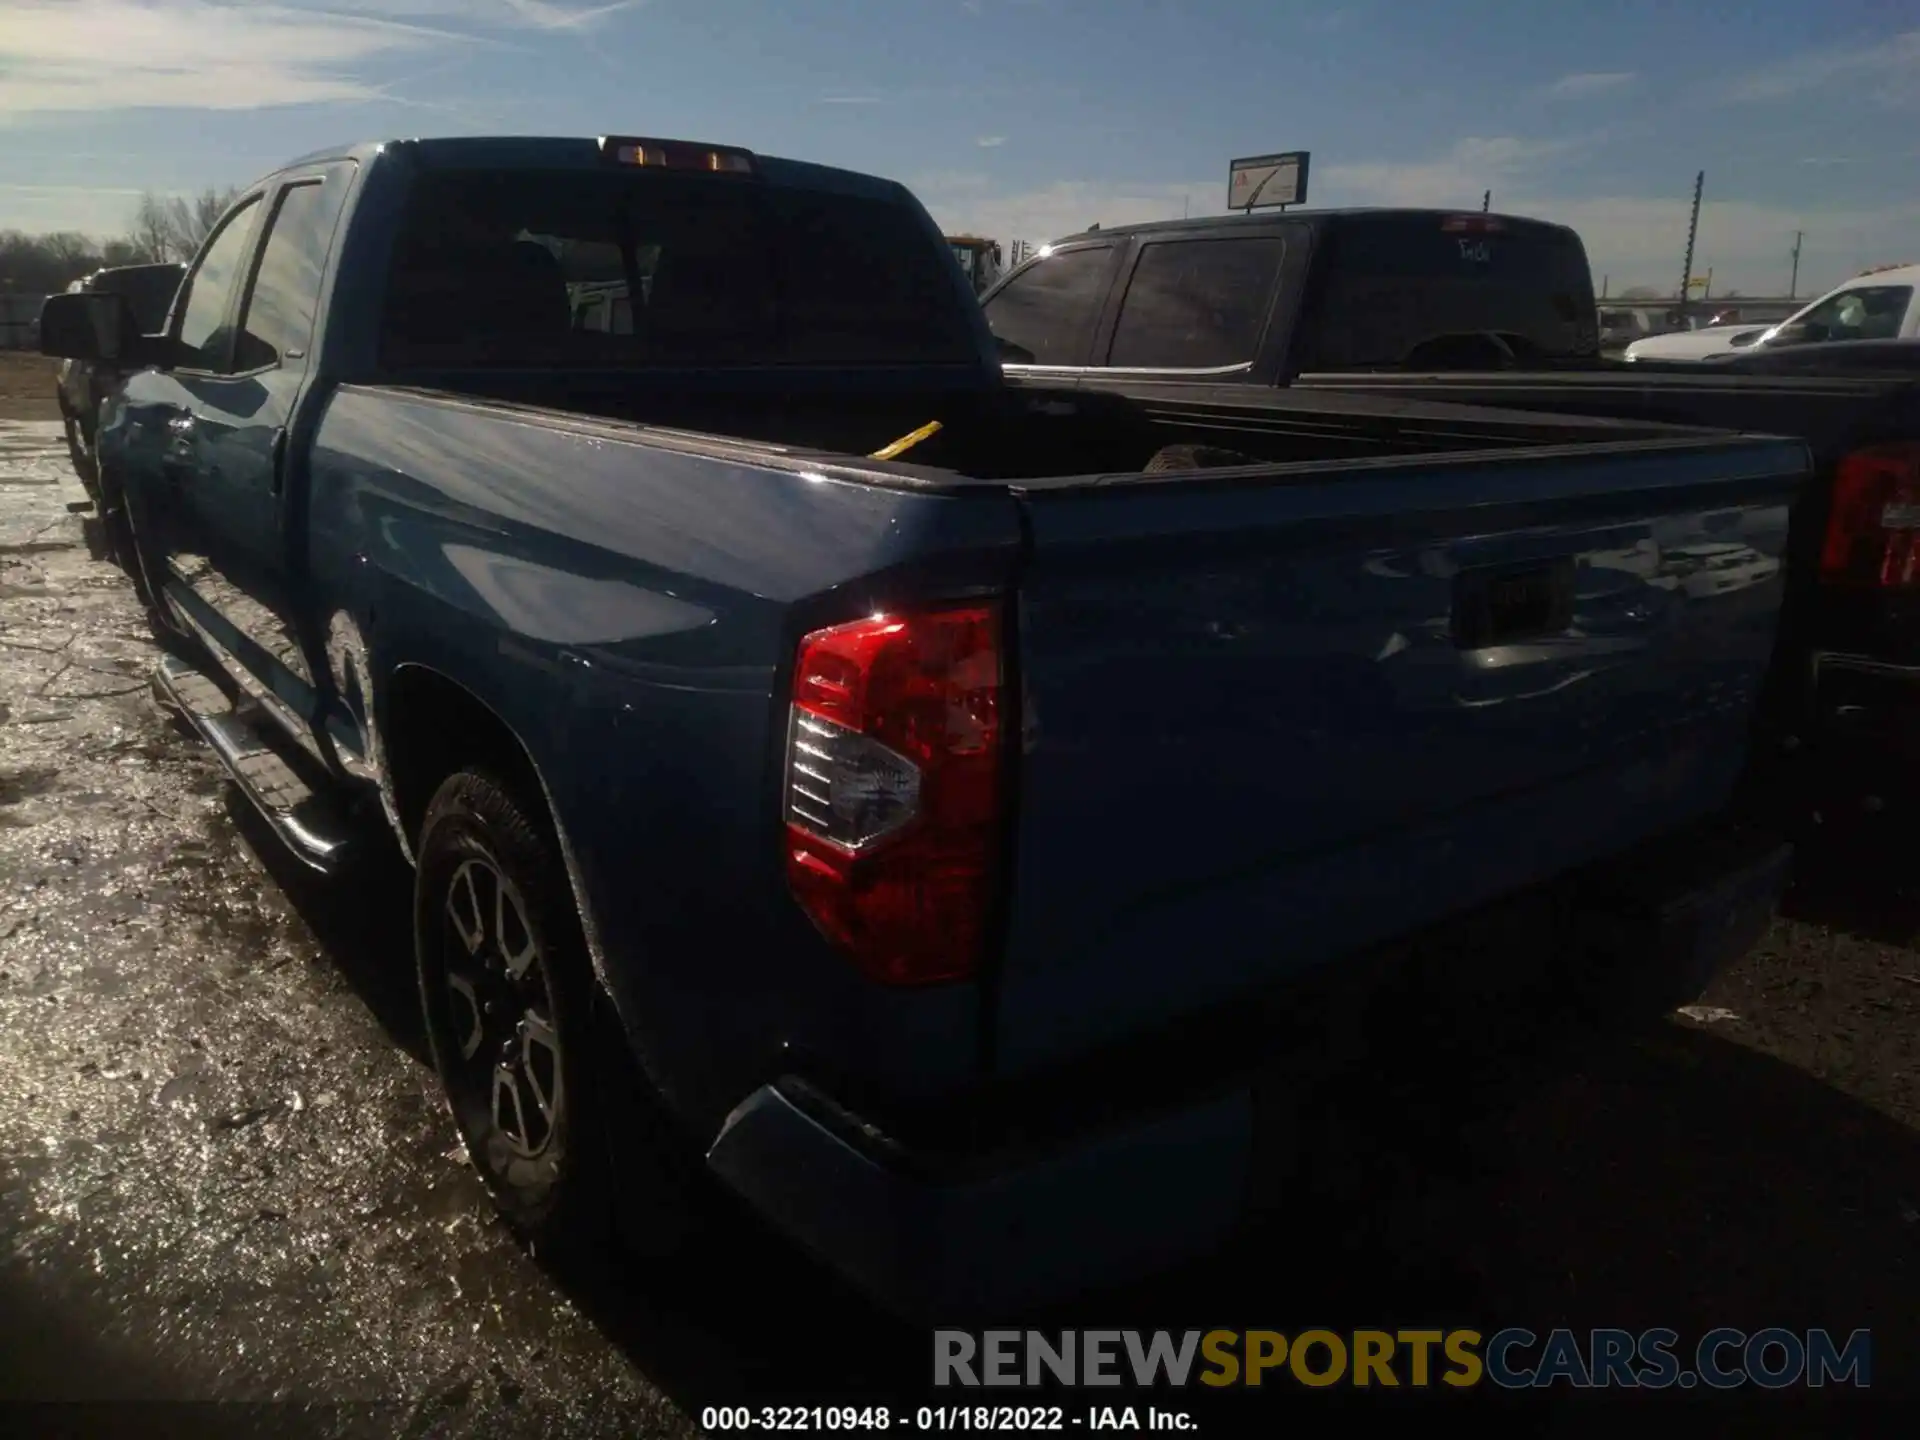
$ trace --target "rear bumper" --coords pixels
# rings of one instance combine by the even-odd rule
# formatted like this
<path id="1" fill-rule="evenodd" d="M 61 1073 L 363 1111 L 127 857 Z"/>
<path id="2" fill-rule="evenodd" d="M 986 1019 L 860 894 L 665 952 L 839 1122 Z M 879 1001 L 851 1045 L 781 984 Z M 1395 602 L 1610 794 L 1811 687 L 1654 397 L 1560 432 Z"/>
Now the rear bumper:
<path id="1" fill-rule="evenodd" d="M 788 1080 L 761 1088 L 733 1112 L 708 1154 L 710 1167 L 770 1221 L 888 1309 L 918 1323 L 949 1322 L 1032 1307 L 1177 1262 L 1227 1239 L 1240 1220 L 1253 1136 L 1252 1092 L 1242 1089 L 1020 1161 L 963 1178 L 933 1180 L 879 1154 L 859 1137 L 859 1119 L 837 1118 L 799 1082 Z"/>
<path id="2" fill-rule="evenodd" d="M 1909 807 L 1920 801 L 1920 666 L 1895 664 L 1855 655 L 1821 652 L 1812 656 L 1809 743 L 1799 771 L 1803 799 L 1817 809 L 1842 813 L 1859 808 Z"/>
<path id="3" fill-rule="evenodd" d="M 1028 1309 L 1132 1279 L 1216 1248 L 1246 1221 L 1273 1212 L 1287 1167 L 1274 1156 L 1295 1142 L 1290 1115 L 1269 1108 L 1275 1084 L 1287 1089 L 1305 1066 L 1317 1074 L 1368 1058 L 1349 1020 L 1404 971 L 1405 949 L 1343 961 L 1309 983 L 1239 1004 L 1212 1036 L 1203 1029 L 1029 1090 L 945 1133 L 950 1143 L 910 1144 L 796 1076 L 763 1086 L 735 1109 L 708 1150 L 709 1167 L 774 1225 L 890 1310 L 921 1323 L 953 1323 Z M 1581 936 L 1581 982 L 1612 993 L 1640 985 L 1645 1006 L 1661 1012 L 1696 996 L 1718 968 L 1742 956 L 1763 933 L 1786 882 L 1790 851 L 1774 839 L 1728 828 L 1670 837 L 1621 862 L 1549 886 L 1530 896 Z M 1461 922 L 1463 929 L 1486 919 L 1512 934 L 1512 901 Z M 1185 1084 L 1184 1099 L 1150 1103 L 1156 1081 Z M 1570 889 L 1581 897 L 1570 912 L 1562 903 Z"/>

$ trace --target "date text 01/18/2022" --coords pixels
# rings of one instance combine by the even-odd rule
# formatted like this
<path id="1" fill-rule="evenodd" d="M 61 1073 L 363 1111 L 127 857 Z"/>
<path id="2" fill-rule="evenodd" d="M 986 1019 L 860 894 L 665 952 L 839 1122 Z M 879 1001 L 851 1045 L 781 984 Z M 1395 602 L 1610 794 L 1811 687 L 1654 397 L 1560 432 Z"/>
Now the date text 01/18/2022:
<path id="1" fill-rule="evenodd" d="M 1022 1432 L 1110 1431 L 1119 1433 L 1184 1432 L 1199 1429 L 1192 1416 L 1186 1412 L 1128 1405 L 1069 1408 L 1059 1406 L 955 1405 L 921 1406 L 912 1411 L 894 1411 L 884 1406 L 810 1406 L 706 1407 L 701 1414 L 701 1429 L 710 1433 L 739 1432 L 901 1431 L 920 1432 Z"/>

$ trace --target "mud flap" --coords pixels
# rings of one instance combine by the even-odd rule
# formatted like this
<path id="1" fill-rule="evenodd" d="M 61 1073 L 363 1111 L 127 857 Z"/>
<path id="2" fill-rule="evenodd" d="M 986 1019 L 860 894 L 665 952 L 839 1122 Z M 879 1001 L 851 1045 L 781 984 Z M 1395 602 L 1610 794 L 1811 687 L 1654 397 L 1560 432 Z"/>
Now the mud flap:
<path id="1" fill-rule="evenodd" d="M 1774 834 L 1729 835 L 1709 843 L 1667 884 L 1636 891 L 1602 891 L 1582 897 L 1581 935 L 1576 947 L 1574 989 L 1589 1010 L 1607 1016 L 1650 1017 L 1697 999 L 1718 973 L 1746 955 L 1763 938 L 1787 886 L 1794 850 Z"/>

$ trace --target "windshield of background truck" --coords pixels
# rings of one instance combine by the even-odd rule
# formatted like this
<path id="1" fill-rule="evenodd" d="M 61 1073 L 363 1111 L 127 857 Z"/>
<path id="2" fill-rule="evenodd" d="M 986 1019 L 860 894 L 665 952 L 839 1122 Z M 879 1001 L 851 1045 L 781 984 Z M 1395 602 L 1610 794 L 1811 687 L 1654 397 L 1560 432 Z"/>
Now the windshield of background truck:
<path id="1" fill-rule="evenodd" d="M 390 368 L 589 368 L 676 365 L 873 365 L 978 363 L 977 348 L 950 271 L 914 209 L 863 197 L 779 188 L 750 180 L 661 173 L 547 171 L 451 172 L 425 175 L 414 189 L 395 249 L 382 330 L 382 360 Z M 603 303 L 579 308 L 572 296 L 591 284 Z"/>
<path id="2" fill-rule="evenodd" d="M 1587 258 L 1576 235 L 1555 227 L 1467 217 L 1466 225 L 1498 224 L 1492 232 L 1446 228 L 1448 216 L 1424 215 L 1336 220 L 1320 238 L 1309 312 L 1299 338 L 1294 368 L 1328 370 L 1419 364 L 1460 337 L 1499 334 L 1520 361 L 1591 357 L 1598 352 L 1597 316 Z"/>

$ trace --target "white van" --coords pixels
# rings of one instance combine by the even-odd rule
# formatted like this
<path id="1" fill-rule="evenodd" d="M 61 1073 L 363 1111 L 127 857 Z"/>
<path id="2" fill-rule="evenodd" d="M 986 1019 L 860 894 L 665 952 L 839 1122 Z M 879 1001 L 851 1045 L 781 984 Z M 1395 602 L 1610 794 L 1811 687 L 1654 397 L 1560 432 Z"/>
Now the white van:
<path id="1" fill-rule="evenodd" d="M 1920 264 L 1878 268 L 1857 275 L 1773 326 L 1730 326 L 1646 339 L 1627 346 L 1626 360 L 1704 360 L 1746 349 L 1835 341 L 1912 339 L 1920 335 Z"/>

